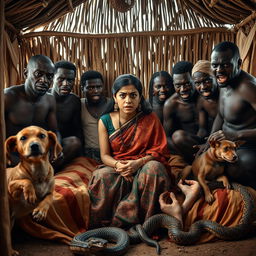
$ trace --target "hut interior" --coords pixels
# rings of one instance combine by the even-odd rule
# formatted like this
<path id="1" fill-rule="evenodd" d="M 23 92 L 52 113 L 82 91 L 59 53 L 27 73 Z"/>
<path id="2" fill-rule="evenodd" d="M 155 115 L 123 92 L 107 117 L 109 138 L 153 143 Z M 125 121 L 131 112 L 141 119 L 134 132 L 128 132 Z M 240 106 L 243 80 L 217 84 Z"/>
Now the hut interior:
<path id="1" fill-rule="evenodd" d="M 3 100 L 3 89 L 15 84 L 21 84 L 23 80 L 23 70 L 31 56 L 37 54 L 43 54 L 48 56 L 55 62 L 63 59 L 73 62 L 77 67 L 77 82 L 74 88 L 75 93 L 81 97 L 79 82 L 81 73 L 87 70 L 95 69 L 103 74 L 107 88 L 108 96 L 113 80 L 121 73 L 132 73 L 140 78 L 145 87 L 144 93 L 146 97 L 149 80 L 153 72 L 161 70 L 171 72 L 173 64 L 181 60 L 186 60 L 194 63 L 200 59 L 209 59 L 212 48 L 218 43 L 225 40 L 235 42 L 239 47 L 243 61 L 242 69 L 256 76 L 256 2 L 252 0 L 232 0 L 228 1 L 216 0 L 136 0 L 58 0 L 19 1 L 13 0 L 2 0 L 0 6 L 0 58 L 1 64 L 0 68 L 1 104 L 0 168 L 1 172 L 0 179 L 0 250 L 5 256 L 10 256 L 10 237 L 8 205 L 6 194 L 4 143 L 5 137 L 4 109 Z"/>

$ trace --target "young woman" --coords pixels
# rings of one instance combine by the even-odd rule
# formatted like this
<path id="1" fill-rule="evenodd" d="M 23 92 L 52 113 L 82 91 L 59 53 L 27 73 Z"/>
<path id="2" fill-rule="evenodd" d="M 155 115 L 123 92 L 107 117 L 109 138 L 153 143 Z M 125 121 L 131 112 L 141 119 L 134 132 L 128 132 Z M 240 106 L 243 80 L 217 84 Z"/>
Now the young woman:
<path id="1" fill-rule="evenodd" d="M 90 223 L 92 227 L 108 225 L 122 227 L 128 227 L 137 223 L 142 223 L 149 217 L 160 211 L 158 199 L 160 194 L 168 190 L 171 182 L 164 165 L 169 155 L 165 133 L 159 120 L 155 114 L 154 114 L 142 95 L 143 88 L 139 79 L 132 75 L 126 74 L 118 77 L 115 81 L 112 88 L 113 100 L 105 114 L 100 118 L 98 127 L 101 158 L 104 166 L 95 171 L 89 185 L 89 190 L 91 201 L 91 210 Z"/>

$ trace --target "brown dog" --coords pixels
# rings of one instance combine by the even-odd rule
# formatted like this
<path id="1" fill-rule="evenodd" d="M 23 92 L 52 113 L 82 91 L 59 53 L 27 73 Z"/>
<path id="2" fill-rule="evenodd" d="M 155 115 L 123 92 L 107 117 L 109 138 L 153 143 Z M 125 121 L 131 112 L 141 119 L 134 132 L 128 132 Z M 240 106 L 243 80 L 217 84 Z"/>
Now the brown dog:
<path id="1" fill-rule="evenodd" d="M 54 181 L 53 177 L 54 173 L 53 169 L 49 161 L 49 150 L 51 149 L 55 159 L 62 150 L 61 144 L 59 144 L 56 136 L 53 132 L 45 130 L 36 126 L 29 126 L 20 131 L 16 136 L 12 136 L 7 139 L 5 143 L 6 152 L 7 156 L 7 160 L 10 160 L 10 156 L 12 152 L 18 152 L 20 159 L 20 161 L 18 165 L 12 168 L 7 168 L 6 172 L 7 178 L 8 192 L 12 226 L 13 226 L 15 218 L 20 218 L 32 212 L 32 215 L 35 220 L 40 221 L 46 217 L 48 210 L 53 199 Z M 18 254 L 14 250 L 13 255 Z"/>
<path id="2" fill-rule="evenodd" d="M 224 171 L 224 165 L 220 162 L 228 162 L 232 163 L 236 162 L 238 158 L 236 152 L 237 148 L 245 142 L 243 141 L 238 141 L 234 142 L 228 140 L 224 140 L 220 141 L 213 141 L 209 142 L 211 147 L 206 151 L 200 155 L 193 161 L 192 166 L 187 166 L 183 172 L 182 179 L 185 179 L 192 170 L 194 175 L 198 180 L 204 191 L 205 199 L 210 205 L 215 199 L 210 190 L 205 180 L 211 180 L 216 179 L 222 181 L 224 186 L 227 188 L 231 188 L 229 182 L 226 176 L 223 175 Z"/>

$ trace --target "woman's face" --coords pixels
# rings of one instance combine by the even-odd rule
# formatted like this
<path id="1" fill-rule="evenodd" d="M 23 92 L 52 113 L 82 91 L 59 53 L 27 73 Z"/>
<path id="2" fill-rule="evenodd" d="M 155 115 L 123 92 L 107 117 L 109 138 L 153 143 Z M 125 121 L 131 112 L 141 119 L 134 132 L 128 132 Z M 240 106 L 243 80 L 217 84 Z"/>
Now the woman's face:
<path id="1" fill-rule="evenodd" d="M 127 85 L 125 86 L 124 86 L 118 91 L 114 97 L 115 103 L 117 103 L 120 111 L 126 114 L 132 114 L 136 112 L 140 102 L 141 98 L 138 91 L 135 87 L 134 85 Z"/>

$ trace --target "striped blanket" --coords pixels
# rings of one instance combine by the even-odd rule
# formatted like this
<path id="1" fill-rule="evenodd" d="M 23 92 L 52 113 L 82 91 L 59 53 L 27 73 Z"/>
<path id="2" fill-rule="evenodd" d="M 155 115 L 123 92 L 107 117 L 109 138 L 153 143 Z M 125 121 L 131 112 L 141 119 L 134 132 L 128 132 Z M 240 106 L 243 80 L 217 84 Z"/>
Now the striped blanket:
<path id="1" fill-rule="evenodd" d="M 19 225 L 28 233 L 33 236 L 40 238 L 52 240 L 57 240 L 61 242 L 69 244 L 74 235 L 87 230 L 89 222 L 89 216 L 90 202 L 87 187 L 88 183 L 93 171 L 97 165 L 97 162 L 89 158 L 83 157 L 77 158 L 62 171 L 55 175 L 55 187 L 53 204 L 50 208 L 45 221 L 38 223 L 34 221 L 30 216 L 23 218 L 19 221 Z"/>
<path id="2" fill-rule="evenodd" d="M 37 224 L 30 216 L 24 218 L 19 221 L 20 226 L 31 235 L 40 238 L 59 241 L 68 244 L 75 234 L 88 230 L 90 203 L 89 196 L 87 188 L 90 177 L 97 164 L 94 160 L 84 157 L 80 157 L 75 160 L 61 172 L 55 176 L 55 188 L 53 204 L 48 213 L 46 220 Z M 242 210 L 244 206 L 242 198 L 239 192 L 223 189 L 218 189 L 213 192 L 216 199 L 212 205 L 207 204 L 203 197 L 196 202 L 188 213 L 184 221 L 185 229 L 189 229 L 192 223 L 200 219 L 209 219 L 220 223 L 226 226 L 233 226 L 238 224 L 242 215 Z M 212 235 L 205 233 L 199 242 L 209 242 L 215 239 Z M 256 190 L 250 189 L 252 195 L 256 203 Z"/>

